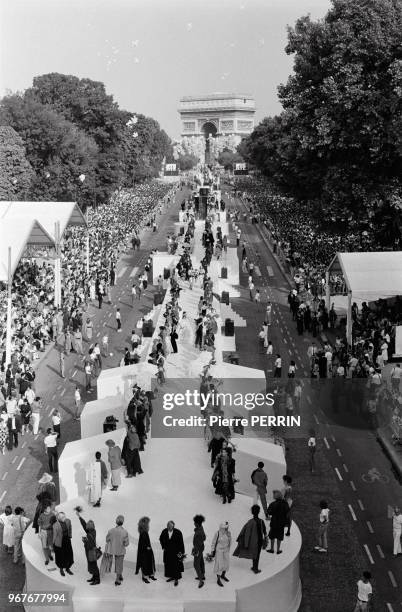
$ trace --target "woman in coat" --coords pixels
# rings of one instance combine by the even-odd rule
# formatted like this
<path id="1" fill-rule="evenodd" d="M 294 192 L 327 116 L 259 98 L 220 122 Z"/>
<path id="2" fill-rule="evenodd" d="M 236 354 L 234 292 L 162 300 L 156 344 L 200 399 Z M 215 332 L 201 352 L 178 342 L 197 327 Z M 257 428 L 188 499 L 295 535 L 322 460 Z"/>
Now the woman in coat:
<path id="1" fill-rule="evenodd" d="M 266 548 L 267 540 L 266 526 L 263 520 L 259 518 L 260 506 L 258 505 L 253 505 L 251 509 L 252 517 L 243 527 L 237 539 L 238 544 L 232 555 L 241 558 L 252 559 L 253 561 L 252 571 L 256 574 L 262 572 L 258 567 L 260 554 L 262 548 Z"/>
<path id="2" fill-rule="evenodd" d="M 94 522 L 91 520 L 86 521 L 81 517 L 78 509 L 76 513 L 84 530 L 86 535 L 83 539 L 87 562 L 88 572 L 91 574 L 92 578 L 86 581 L 91 585 L 96 585 L 100 584 L 100 579 L 99 570 L 97 562 L 97 555 L 96 532 Z"/>
<path id="3" fill-rule="evenodd" d="M 32 525 L 37 534 L 39 530 L 38 520 L 40 515 L 44 510 L 45 507 L 50 504 L 52 507 L 56 499 L 56 487 L 53 481 L 53 477 L 49 474 L 45 472 L 41 478 L 38 482 L 39 485 L 38 490 L 36 497 L 38 501 Z"/>
<path id="4" fill-rule="evenodd" d="M 71 527 L 71 521 L 65 517 L 64 512 L 59 512 L 53 525 L 53 544 L 56 564 L 59 569 L 62 576 L 65 576 L 64 569 L 68 574 L 73 575 L 70 569 L 74 562 L 73 552 L 71 544 L 71 538 L 72 534 Z"/>
<path id="5" fill-rule="evenodd" d="M 224 505 L 226 502 L 231 503 L 235 496 L 234 485 L 235 465 L 235 461 L 232 457 L 232 453 L 230 448 L 222 448 L 221 452 L 218 454 L 212 479 L 215 489 L 215 493 L 222 496 Z"/>
<path id="6" fill-rule="evenodd" d="M 137 557 L 136 572 L 137 575 L 141 569 L 143 582 L 149 584 L 149 579 L 155 581 L 156 579 L 154 575 L 155 571 L 155 564 L 154 555 L 149 536 L 149 525 L 150 521 L 149 517 L 143 517 L 139 521 L 138 528 L 139 535 Z"/>
<path id="7" fill-rule="evenodd" d="M 178 581 L 181 579 L 184 568 L 182 560 L 185 552 L 182 532 L 175 528 L 175 524 L 173 521 L 169 521 L 166 528 L 162 531 L 159 539 L 163 552 L 163 560 L 165 571 L 166 582 L 170 582 L 174 581 L 174 586 L 178 586 Z"/>
<path id="8" fill-rule="evenodd" d="M 229 554 L 231 546 L 231 535 L 228 522 L 226 521 L 219 526 L 219 530 L 214 535 L 211 546 L 211 556 L 214 556 L 215 560 L 214 568 L 214 572 L 217 576 L 217 584 L 222 587 L 224 586 L 222 580 L 229 582 L 228 578 L 225 576 L 229 568 Z"/>
<path id="9" fill-rule="evenodd" d="M 140 446 L 140 440 L 134 425 L 130 424 L 128 427 L 127 434 L 123 444 L 122 457 L 125 462 L 127 470 L 127 478 L 135 477 L 138 474 L 143 474 L 139 452 Z"/>

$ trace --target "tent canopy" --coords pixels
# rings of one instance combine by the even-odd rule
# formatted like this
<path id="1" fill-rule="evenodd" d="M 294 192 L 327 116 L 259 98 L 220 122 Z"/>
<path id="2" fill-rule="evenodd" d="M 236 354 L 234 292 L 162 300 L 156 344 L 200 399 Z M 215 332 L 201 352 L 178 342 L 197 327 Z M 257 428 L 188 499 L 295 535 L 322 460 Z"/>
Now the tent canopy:
<path id="1" fill-rule="evenodd" d="M 24 252 L 27 246 L 47 246 L 55 247 L 54 239 L 49 235 L 41 224 L 35 219 L 13 219 L 1 219 L 0 224 L 0 281 L 8 282 L 8 267 L 9 249 L 11 246 L 11 275 L 13 275 Z"/>
<path id="2" fill-rule="evenodd" d="M 86 219 L 76 202 L 26 202 L 4 201 L 0 203 L 0 222 L 9 219 L 24 219 L 37 220 L 51 237 L 55 240 L 55 226 L 56 222 L 60 222 L 60 237 L 62 238 L 67 226 L 72 225 L 86 226 Z"/>
<path id="3" fill-rule="evenodd" d="M 367 301 L 375 301 L 379 299 L 384 299 L 400 295 L 402 295 L 402 251 L 396 251 L 390 252 L 371 252 L 337 253 L 334 257 L 328 268 L 329 274 L 342 274 L 348 289 L 352 296 Z"/>

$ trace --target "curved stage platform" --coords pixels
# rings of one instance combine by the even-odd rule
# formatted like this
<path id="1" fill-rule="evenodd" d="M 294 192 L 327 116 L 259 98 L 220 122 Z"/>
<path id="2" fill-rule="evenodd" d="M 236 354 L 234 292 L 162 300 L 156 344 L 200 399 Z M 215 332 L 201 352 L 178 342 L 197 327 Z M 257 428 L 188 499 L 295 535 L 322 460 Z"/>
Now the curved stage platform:
<path id="1" fill-rule="evenodd" d="M 191 549 L 193 528 L 192 515 L 201 512 L 206 516 L 205 531 L 207 535 L 206 552 L 210 550 L 212 538 L 220 522 L 229 521 L 233 540 L 232 551 L 239 531 L 250 515 L 252 497 L 238 492 L 232 504 L 223 505 L 213 490 L 211 480 L 212 473 L 204 441 L 196 439 L 155 439 L 149 441 L 141 457 L 144 473 L 134 479 L 122 479 L 122 485 L 116 493 L 105 489 L 101 508 L 94 508 L 88 505 L 85 494 L 85 479 L 76 476 L 71 482 L 65 481 L 67 497 L 73 491 L 69 487 L 77 486 L 82 495 L 69 500 L 60 506 L 72 520 L 73 537 L 72 541 L 75 558 L 74 576 L 61 577 L 54 565 L 45 566 L 39 539 L 30 528 L 24 538 L 24 551 L 26 558 L 27 589 L 56 590 L 69 590 L 71 595 L 71 604 L 59 610 L 81 612 L 92 610 L 102 611 L 179 610 L 190 612 L 223 610 L 241 612 L 296 612 L 301 600 L 298 561 L 301 539 L 298 527 L 293 523 L 291 538 L 285 538 L 282 556 L 261 553 L 261 575 L 255 576 L 250 570 L 251 561 L 231 557 L 231 566 L 228 574 L 230 581 L 223 589 L 217 586 L 212 563 L 207 566 L 207 583 L 201 591 L 197 588 L 192 567 Z M 114 574 L 106 574 L 99 586 L 91 587 L 86 584 L 87 571 L 82 542 L 83 531 L 72 509 L 79 504 L 84 508 L 83 518 L 95 520 L 99 545 L 103 548 L 107 530 L 114 525 L 114 519 L 121 511 L 125 516 L 125 526 L 129 532 L 130 542 L 125 560 L 125 581 L 120 588 L 114 587 Z M 177 589 L 166 583 L 163 574 L 162 553 L 158 538 L 168 519 L 173 519 L 183 533 L 187 555 L 184 576 Z M 143 514 L 151 517 L 150 533 L 157 566 L 157 583 L 145 585 L 135 573 L 137 545 L 137 521 Z M 60 482 L 71 468 L 71 464 L 62 460 L 60 468 Z M 237 484 L 237 490 L 250 487 L 245 474 Z M 239 438 L 235 457 L 240 462 L 244 457 Z M 265 451 L 269 454 L 271 443 L 255 440 Z M 100 450 L 106 435 L 97 436 Z M 76 475 L 84 468 L 76 463 Z M 30 606 L 28 612 L 36 612 L 35 606 Z M 271 480 L 270 490 L 277 484 Z M 84 444 L 88 441 L 80 441 L 72 444 Z M 281 447 L 275 447 L 275 451 L 281 453 Z M 278 475 L 283 467 L 278 465 Z"/>

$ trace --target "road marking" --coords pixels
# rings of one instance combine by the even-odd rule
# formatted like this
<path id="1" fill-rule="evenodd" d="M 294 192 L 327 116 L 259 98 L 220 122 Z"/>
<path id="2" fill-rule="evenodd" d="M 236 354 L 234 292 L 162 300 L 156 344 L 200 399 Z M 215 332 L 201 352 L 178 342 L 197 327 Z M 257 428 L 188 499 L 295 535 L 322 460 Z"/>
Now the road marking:
<path id="1" fill-rule="evenodd" d="M 313 416 L 315 420 L 316 424 L 319 424 L 319 421 L 316 415 L 317 414 L 313 414 Z"/>
<path id="2" fill-rule="evenodd" d="M 343 456 L 342 455 L 341 451 L 339 451 L 341 450 L 337 448 L 336 451 L 339 457 Z"/>
<path id="3" fill-rule="evenodd" d="M 22 448 L 24 448 L 26 446 L 26 442 L 25 440 L 21 447 Z"/>
<path id="4" fill-rule="evenodd" d="M 307 395 L 306 398 L 309 404 L 313 403 L 312 402 L 311 399 L 309 395 Z"/>
<path id="5" fill-rule="evenodd" d="M 389 603 L 385 604 L 387 605 L 387 610 L 390 612 L 394 612 L 394 610 L 391 604 Z"/>
<path id="6" fill-rule="evenodd" d="M 137 273 L 139 269 L 138 267 L 134 267 L 131 272 L 129 276 L 130 278 L 134 278 Z"/>
<path id="7" fill-rule="evenodd" d="M 75 370 L 72 375 L 73 378 L 77 373 L 77 370 Z"/>
<path id="8" fill-rule="evenodd" d="M 6 478 L 8 474 L 8 470 L 7 472 L 5 472 L 2 478 L 2 480 L 3 482 Z"/>
<path id="9" fill-rule="evenodd" d="M 18 456 L 19 455 L 15 456 L 11 463 L 13 464 L 17 461 L 18 457 Z"/>
<path id="10" fill-rule="evenodd" d="M 25 461 L 26 457 L 23 457 L 16 469 L 17 471 L 20 470 L 20 469 Z"/>
<path id="11" fill-rule="evenodd" d="M 381 558 L 384 559 L 385 557 L 385 556 L 380 545 L 377 544 L 376 547 Z"/>
<path id="12" fill-rule="evenodd" d="M 7 492 L 6 490 L 5 490 L 0 497 L 0 503 L 1 503 L 5 496 Z"/>
<path id="13" fill-rule="evenodd" d="M 287 342 L 286 338 L 283 338 L 284 343 L 287 344 Z"/>
<path id="14" fill-rule="evenodd" d="M 52 399 L 53 400 L 55 400 L 56 396 L 56 394 L 53 394 Z"/>
<path id="15" fill-rule="evenodd" d="M 351 505 L 349 503 L 348 508 L 352 516 L 352 519 L 355 521 L 357 521 L 357 518 L 353 509 Z"/>
<path id="16" fill-rule="evenodd" d="M 346 473 L 350 472 L 349 471 L 346 465 L 343 463 L 343 467 Z"/>
<path id="17" fill-rule="evenodd" d="M 117 276 L 117 278 L 121 278 L 125 273 L 127 269 L 127 266 L 124 266 L 119 272 Z"/>
<path id="18" fill-rule="evenodd" d="M 326 438 L 325 436 L 323 439 L 326 447 L 329 451 L 330 447 L 329 444 Z"/>
<path id="19" fill-rule="evenodd" d="M 390 579 L 392 585 L 395 589 L 397 587 L 397 583 L 393 574 L 391 570 L 389 570 L 388 573 L 388 575 Z"/>
<path id="20" fill-rule="evenodd" d="M 110 311 L 108 314 L 108 318 L 110 318 L 112 314 Z"/>
<path id="21" fill-rule="evenodd" d="M 67 389 L 63 389 L 63 390 L 60 395 L 62 398 L 64 394 L 65 394 L 66 390 Z"/>
<path id="22" fill-rule="evenodd" d="M 34 436 L 34 440 L 37 440 L 39 436 L 39 434 L 36 434 L 36 436 Z"/>
<path id="23" fill-rule="evenodd" d="M 340 481 L 343 481 L 343 478 L 340 473 L 338 469 L 339 468 L 334 468 L 335 471 Z"/>
<path id="24" fill-rule="evenodd" d="M 367 526 L 371 534 L 372 533 L 373 535 L 374 531 L 374 530 L 372 526 L 370 521 L 366 521 Z"/>
<path id="25" fill-rule="evenodd" d="M 364 511 L 365 509 L 361 500 L 359 499 L 358 498 L 358 503 L 361 510 Z"/>
<path id="26" fill-rule="evenodd" d="M 273 270 L 271 266 L 267 265 L 267 271 L 269 276 L 272 277 L 274 276 L 274 274 Z"/>
<path id="27" fill-rule="evenodd" d="M 370 551 L 368 547 L 369 546 L 365 544 L 364 546 L 363 546 L 369 560 L 371 564 L 375 564 L 372 556 Z"/>

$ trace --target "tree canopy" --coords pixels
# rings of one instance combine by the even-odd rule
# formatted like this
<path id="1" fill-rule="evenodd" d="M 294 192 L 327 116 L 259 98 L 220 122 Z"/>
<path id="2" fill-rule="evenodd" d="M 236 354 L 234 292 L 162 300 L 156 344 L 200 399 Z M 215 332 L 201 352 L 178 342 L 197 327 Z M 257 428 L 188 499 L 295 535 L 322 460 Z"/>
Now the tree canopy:
<path id="1" fill-rule="evenodd" d="M 163 158 L 171 152 L 171 143 L 169 138 L 154 119 L 120 109 L 111 95 L 107 94 L 103 83 L 56 73 L 34 77 L 32 86 L 22 94 L 14 94 L 4 97 L 0 106 L 0 124 L 12 127 L 20 136 L 26 148 L 27 157 L 35 173 L 31 188 L 31 198 L 36 199 L 77 199 L 79 203 L 85 206 L 96 201 L 104 202 L 117 187 L 131 185 L 135 182 L 157 176 L 160 170 Z M 84 174 L 85 180 L 78 179 Z"/>
<path id="2" fill-rule="evenodd" d="M 363 218 L 370 223 L 376 220 L 395 217 L 402 204 L 402 151 L 401 147 L 402 125 L 402 3 L 398 0 L 332 0 L 332 7 L 323 20 L 314 21 L 308 16 L 299 19 L 294 28 L 289 28 L 286 53 L 294 56 L 294 69 L 286 84 L 279 85 L 278 92 L 283 109 L 279 116 L 264 119 L 240 147 L 241 154 L 259 169 L 284 193 L 299 199 L 317 202 L 316 211 L 326 223 L 336 219 L 346 224 L 352 219 Z M 384 240 L 395 239 L 395 224 L 387 224 L 387 228 L 378 226 L 384 233 Z"/>
<path id="3" fill-rule="evenodd" d="M 0 200 L 14 200 L 25 199 L 30 189 L 34 173 L 32 168 L 26 157 L 25 150 L 22 139 L 12 127 L 0 126 Z"/>

